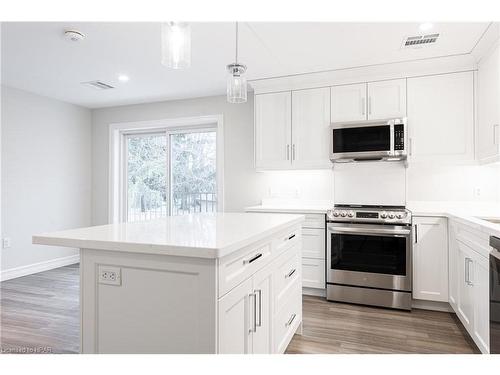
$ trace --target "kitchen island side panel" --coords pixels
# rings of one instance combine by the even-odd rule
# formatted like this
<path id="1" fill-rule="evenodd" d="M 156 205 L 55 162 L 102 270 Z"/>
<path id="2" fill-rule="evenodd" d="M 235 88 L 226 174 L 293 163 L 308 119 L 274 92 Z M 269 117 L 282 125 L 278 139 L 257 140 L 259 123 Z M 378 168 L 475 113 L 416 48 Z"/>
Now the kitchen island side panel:
<path id="1" fill-rule="evenodd" d="M 189 258 L 174 256 L 150 255 L 81 249 L 81 353 L 216 353 L 216 289 L 216 259 Z M 103 272 L 115 272 L 120 280 L 103 280 Z"/>

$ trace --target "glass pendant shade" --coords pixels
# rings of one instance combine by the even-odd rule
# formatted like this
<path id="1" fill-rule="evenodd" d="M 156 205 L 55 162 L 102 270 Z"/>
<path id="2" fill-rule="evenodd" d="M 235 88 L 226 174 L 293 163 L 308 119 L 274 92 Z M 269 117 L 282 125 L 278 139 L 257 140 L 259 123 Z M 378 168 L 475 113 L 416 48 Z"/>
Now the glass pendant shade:
<path id="1" fill-rule="evenodd" d="M 184 69 L 190 67 L 191 61 L 191 35 L 190 24 L 183 22 L 170 22 L 166 23 L 163 23 L 161 27 L 162 51 L 162 64 L 173 69 Z"/>
<path id="2" fill-rule="evenodd" d="M 229 72 L 227 84 L 227 101 L 230 103 L 243 103 L 247 101 L 247 81 L 243 74 L 245 73 L 246 69 L 245 65 L 237 64 L 232 64 L 227 66 L 228 72 Z"/>

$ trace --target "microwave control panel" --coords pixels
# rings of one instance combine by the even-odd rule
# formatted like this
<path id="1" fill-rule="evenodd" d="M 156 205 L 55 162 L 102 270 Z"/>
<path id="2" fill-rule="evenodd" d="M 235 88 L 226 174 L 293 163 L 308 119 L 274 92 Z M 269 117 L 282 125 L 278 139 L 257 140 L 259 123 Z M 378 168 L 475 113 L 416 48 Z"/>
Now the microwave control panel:
<path id="1" fill-rule="evenodd" d="M 394 125 L 394 150 L 397 151 L 403 151 L 405 147 L 404 142 L 404 125 L 402 124 L 396 124 L 398 125 Z"/>

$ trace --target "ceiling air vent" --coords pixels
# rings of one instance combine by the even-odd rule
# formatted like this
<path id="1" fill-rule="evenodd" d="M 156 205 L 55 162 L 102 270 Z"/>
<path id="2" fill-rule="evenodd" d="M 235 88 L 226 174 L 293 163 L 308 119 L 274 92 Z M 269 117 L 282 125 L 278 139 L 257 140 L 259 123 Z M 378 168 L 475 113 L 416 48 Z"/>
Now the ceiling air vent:
<path id="1" fill-rule="evenodd" d="M 92 81 L 88 82 L 82 82 L 82 85 L 86 85 L 86 86 L 94 88 L 94 89 L 103 90 L 113 89 L 114 87 L 110 85 L 100 81 Z"/>
<path id="2" fill-rule="evenodd" d="M 417 48 L 432 44 L 436 42 L 439 36 L 439 34 L 435 33 L 437 34 L 432 34 L 413 36 L 408 37 L 404 39 L 403 43 L 402 48 Z"/>

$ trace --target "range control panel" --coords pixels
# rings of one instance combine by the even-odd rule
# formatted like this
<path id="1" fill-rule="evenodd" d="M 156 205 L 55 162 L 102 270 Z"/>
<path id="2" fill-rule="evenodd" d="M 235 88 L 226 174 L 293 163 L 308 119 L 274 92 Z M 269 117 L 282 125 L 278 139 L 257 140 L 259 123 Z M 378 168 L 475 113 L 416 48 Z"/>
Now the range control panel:
<path id="1" fill-rule="evenodd" d="M 396 207 L 380 207 L 375 208 L 369 207 L 359 207 L 339 206 L 327 211 L 327 220 L 331 222 L 368 222 L 400 224 L 407 224 L 411 223 L 411 212 L 404 208 Z"/>

